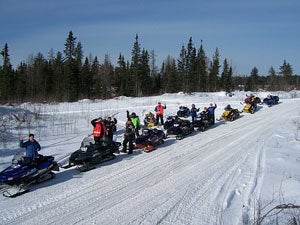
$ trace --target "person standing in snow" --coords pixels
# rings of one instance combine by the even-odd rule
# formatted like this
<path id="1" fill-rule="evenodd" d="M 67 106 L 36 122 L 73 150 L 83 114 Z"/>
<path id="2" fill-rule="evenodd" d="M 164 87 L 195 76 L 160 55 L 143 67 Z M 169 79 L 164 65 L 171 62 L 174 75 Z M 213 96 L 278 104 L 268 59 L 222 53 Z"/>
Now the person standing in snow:
<path id="1" fill-rule="evenodd" d="M 133 125 L 134 125 L 135 130 L 135 134 L 137 138 L 139 136 L 140 124 L 140 120 L 138 116 L 137 116 L 135 112 L 132 112 L 130 115 L 128 110 L 127 109 L 127 119 L 130 119 L 131 120 Z"/>
<path id="2" fill-rule="evenodd" d="M 106 135 L 106 127 L 100 116 L 99 118 L 93 119 L 91 122 L 91 123 L 93 126 L 93 134 L 95 142 L 96 145 L 100 145 L 103 140 L 103 139 Z"/>
<path id="3" fill-rule="evenodd" d="M 113 135 L 115 131 L 116 133 L 116 128 L 117 120 L 114 116 L 112 117 L 106 117 L 108 118 L 104 121 L 106 128 L 106 132 L 107 138 L 111 141 L 113 141 Z"/>
<path id="4" fill-rule="evenodd" d="M 210 103 L 210 106 L 208 107 L 209 115 L 209 121 L 211 125 L 215 124 L 215 110 L 217 107 L 216 103 L 212 104 L 214 103 Z"/>
<path id="5" fill-rule="evenodd" d="M 24 142 L 23 143 L 23 138 L 21 135 L 19 138 L 19 144 L 21 148 L 25 148 L 26 149 L 25 156 L 31 160 L 29 161 L 35 161 L 39 154 L 38 153 L 41 149 L 41 147 L 39 143 L 34 139 L 34 134 L 29 134 L 29 138 L 28 141 Z"/>
<path id="6" fill-rule="evenodd" d="M 195 106 L 195 104 L 192 104 L 192 107 L 190 111 L 190 114 L 192 118 L 192 121 L 193 123 L 197 115 L 197 112 L 199 112 L 199 107 L 198 110 Z"/>
<path id="7" fill-rule="evenodd" d="M 123 144 L 123 148 L 121 152 L 126 153 L 127 145 L 128 143 L 129 145 L 129 149 L 128 154 L 132 154 L 133 152 L 134 147 L 133 142 L 135 138 L 135 129 L 133 124 L 130 118 L 126 121 L 125 130 Z"/>
<path id="8" fill-rule="evenodd" d="M 154 110 L 156 113 L 156 121 L 157 125 L 159 122 L 159 118 L 161 122 L 161 125 L 164 125 L 164 118 L 163 120 L 164 109 L 166 109 L 166 104 L 163 106 L 162 107 L 161 102 L 158 102 L 158 104 L 155 108 Z"/>

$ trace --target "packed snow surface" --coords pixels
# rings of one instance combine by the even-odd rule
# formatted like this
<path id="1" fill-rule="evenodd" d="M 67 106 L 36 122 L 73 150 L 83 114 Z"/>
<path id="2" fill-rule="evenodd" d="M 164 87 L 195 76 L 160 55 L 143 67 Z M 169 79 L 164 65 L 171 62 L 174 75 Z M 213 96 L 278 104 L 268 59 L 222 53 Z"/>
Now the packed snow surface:
<path id="1" fill-rule="evenodd" d="M 258 206 L 262 208 L 262 214 L 280 204 L 300 205 L 300 99 L 299 92 L 278 92 L 280 103 L 271 107 L 260 105 L 254 114 L 244 113 L 234 122 L 216 121 L 215 125 L 203 132 L 196 131 L 181 141 L 171 137 L 165 140 L 165 143 L 149 154 L 135 149 L 133 155 L 121 154 L 111 161 L 98 165 L 96 169 L 81 173 L 76 168 L 60 169 L 54 179 L 30 187 L 30 192 L 15 198 L 0 197 L 0 224 L 62 224 L 66 225 L 77 224 L 123 224 L 148 224 L 175 224 L 179 225 L 194 224 L 251 224 L 256 217 Z M 237 92 L 231 97 L 222 92 L 217 93 L 169 94 L 158 96 L 139 98 L 120 97 L 109 100 L 83 100 L 75 103 L 35 104 L 26 103 L 13 107 L 1 106 L 1 116 L 18 115 L 18 110 L 23 115 L 30 115 L 21 120 L 12 116 L 9 124 L 13 129 L 6 128 L 2 133 L 6 133 L 0 152 L 1 159 L 0 166 L 1 171 L 9 165 L 13 156 L 17 151 L 24 150 L 18 147 L 18 135 L 27 136 L 29 132 L 33 132 L 42 147 L 41 155 L 53 155 L 58 162 L 65 162 L 70 154 L 79 148 L 81 140 L 92 132 L 91 120 L 99 116 L 115 116 L 118 120 L 115 140 L 122 142 L 127 110 L 134 112 L 143 120 L 145 113 L 154 111 L 154 107 L 159 101 L 166 105 L 165 118 L 169 115 L 175 115 L 181 105 L 190 107 L 192 103 L 201 110 L 211 102 L 217 103 L 216 118 L 219 118 L 227 104 L 242 111 L 246 92 Z M 254 94 L 263 99 L 269 93 L 259 92 Z M 272 218 L 266 218 L 266 222 L 272 223 Z"/>

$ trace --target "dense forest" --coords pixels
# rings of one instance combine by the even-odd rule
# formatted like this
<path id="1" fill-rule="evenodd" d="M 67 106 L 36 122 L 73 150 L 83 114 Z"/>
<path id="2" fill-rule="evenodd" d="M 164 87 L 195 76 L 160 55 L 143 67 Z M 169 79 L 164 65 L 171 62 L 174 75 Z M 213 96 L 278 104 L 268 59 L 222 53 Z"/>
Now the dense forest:
<path id="1" fill-rule="evenodd" d="M 156 67 L 155 50 L 149 51 L 141 47 L 137 34 L 135 37 L 131 53 L 131 60 L 125 60 L 124 55 L 120 54 L 116 65 L 112 65 L 109 55 L 105 55 L 103 62 L 99 62 L 97 57 L 83 57 L 83 46 L 70 31 L 66 39 L 63 52 L 55 52 L 51 49 L 47 58 L 40 53 L 31 57 L 26 63 L 22 61 L 14 70 L 9 57 L 9 47 L 7 42 L 1 52 L 3 63 L 0 68 L 0 103 L 23 102 L 27 101 L 36 102 L 54 101 L 58 102 L 65 101 L 71 102 L 86 98 L 93 99 L 105 99 L 120 96 L 146 96 L 169 93 L 183 92 L 187 93 L 196 92 L 214 92 L 223 90 L 229 93 L 234 90 L 256 91 L 262 89 L 271 91 L 300 89 L 298 81 L 300 75 L 293 75 L 292 66 L 284 60 L 277 73 L 272 66 L 267 75 L 261 76 L 256 66 L 251 70 L 249 75 L 242 76 L 234 74 L 232 66 L 228 62 L 226 58 L 221 61 L 218 47 L 211 58 L 206 55 L 202 41 L 198 49 L 194 44 L 191 36 L 186 46 L 182 46 L 176 59 L 169 55 L 163 62 L 160 68 Z"/>

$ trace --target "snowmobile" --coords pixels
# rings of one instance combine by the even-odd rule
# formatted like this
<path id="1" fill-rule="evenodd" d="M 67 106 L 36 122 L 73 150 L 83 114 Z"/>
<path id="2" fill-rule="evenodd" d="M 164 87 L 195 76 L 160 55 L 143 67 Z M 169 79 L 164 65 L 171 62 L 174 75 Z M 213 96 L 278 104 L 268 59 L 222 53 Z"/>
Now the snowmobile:
<path id="1" fill-rule="evenodd" d="M 199 130 L 203 132 L 204 131 L 211 126 L 208 116 L 204 115 L 200 113 L 201 114 L 198 114 L 193 122 L 193 127 L 198 129 Z"/>
<path id="2" fill-rule="evenodd" d="M 190 109 L 188 107 L 184 106 L 180 106 L 179 109 L 179 111 L 177 111 L 177 115 L 178 117 L 182 117 L 186 118 L 190 116 Z"/>
<path id="3" fill-rule="evenodd" d="M 28 192 L 30 184 L 35 184 L 40 183 L 55 177 L 55 173 L 52 171 L 59 171 L 59 167 L 53 156 L 46 156 L 40 155 L 34 160 L 29 159 L 29 158 L 24 156 L 23 152 L 18 152 L 13 158 L 10 166 L 3 170 L 0 174 L 0 182 L 3 196 L 8 197 L 15 197 L 23 194 Z"/>
<path id="4" fill-rule="evenodd" d="M 221 118 L 217 120 L 221 121 L 219 120 L 233 121 L 237 119 L 240 115 L 240 111 L 239 113 L 238 109 L 232 109 L 230 106 L 230 105 L 227 106 L 223 109 L 225 110 L 221 116 Z"/>
<path id="5" fill-rule="evenodd" d="M 119 148 L 121 145 L 121 143 L 107 140 L 105 140 L 101 143 L 99 145 L 95 144 L 95 142 L 92 136 L 87 136 L 89 137 L 85 137 L 81 143 L 81 147 L 70 155 L 68 164 L 64 166 L 61 167 L 65 169 L 73 166 L 77 166 L 77 169 L 81 172 L 85 172 L 95 168 L 95 165 L 99 164 L 103 162 L 115 159 L 115 157 L 114 153 L 119 153 Z"/>
<path id="6" fill-rule="evenodd" d="M 278 96 L 268 95 L 267 97 L 263 99 L 263 103 L 269 106 L 271 106 L 277 104 L 278 104 L 279 100 L 279 97 Z"/>
<path id="7" fill-rule="evenodd" d="M 257 107 L 258 106 L 254 103 L 249 103 L 245 105 L 243 109 L 243 112 L 251 113 L 252 114 L 256 111 Z"/>
<path id="8" fill-rule="evenodd" d="M 179 119 L 178 118 L 178 116 L 168 116 L 165 122 L 164 123 L 164 129 L 166 130 L 174 125 L 175 120 Z"/>
<path id="9" fill-rule="evenodd" d="M 174 117 L 174 118 L 172 126 L 170 126 L 167 130 L 167 136 L 175 136 L 177 140 L 181 140 L 182 139 L 193 132 L 194 130 L 193 124 L 188 120 L 180 119 L 178 116 Z"/>
<path id="10" fill-rule="evenodd" d="M 142 131 L 142 135 L 138 136 L 135 140 L 135 148 L 142 148 L 144 152 L 149 152 L 156 149 L 155 148 L 155 147 L 164 143 L 164 138 L 165 140 L 166 136 L 163 130 L 161 130 L 154 128 L 155 129 L 144 128 Z"/>
<path id="11" fill-rule="evenodd" d="M 259 97 L 254 97 L 251 93 L 251 95 L 244 100 L 244 101 L 246 104 L 244 107 L 243 112 L 247 112 L 252 114 L 256 111 L 257 107 L 257 104 L 261 103 L 261 101 Z"/>

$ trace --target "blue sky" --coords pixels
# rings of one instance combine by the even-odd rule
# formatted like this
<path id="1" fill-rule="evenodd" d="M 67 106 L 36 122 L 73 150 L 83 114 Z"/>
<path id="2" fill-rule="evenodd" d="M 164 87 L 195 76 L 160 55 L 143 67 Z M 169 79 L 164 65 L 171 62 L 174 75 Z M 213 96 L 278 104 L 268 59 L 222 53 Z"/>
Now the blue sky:
<path id="1" fill-rule="evenodd" d="M 177 60 L 182 45 L 186 46 L 190 37 L 192 37 L 194 45 L 198 50 L 202 39 L 206 55 L 211 59 L 217 47 L 219 50 L 221 62 L 226 58 L 233 68 L 235 74 L 250 74 L 253 67 L 257 67 L 260 75 L 266 75 L 272 65 L 277 73 L 284 60 L 291 64 L 294 74 L 300 75 L 300 0 L 254 0 L 250 1 L 236 0 L 188 0 L 184 1 L 176 0 L 154 0 L 148 1 L 140 0 L 20 0 L 0 0 L 0 20 L 1 26 L 0 45 L 1 49 L 8 43 L 11 62 L 15 68 L 22 61 L 26 61 L 29 55 L 35 55 L 40 51 L 47 59 L 50 49 L 63 52 L 65 42 L 69 32 L 72 31 L 77 41 L 82 43 L 84 56 L 97 56 L 100 62 L 103 62 L 104 55 L 108 54 L 114 66 L 120 53 L 125 56 L 125 60 L 131 60 L 131 52 L 136 34 L 138 34 L 140 46 L 149 51 L 154 50 L 157 58 L 157 65 L 160 69 L 162 61 L 169 55 Z"/>

